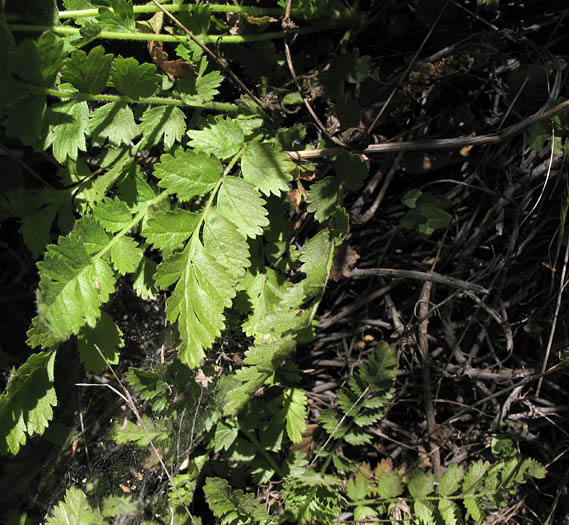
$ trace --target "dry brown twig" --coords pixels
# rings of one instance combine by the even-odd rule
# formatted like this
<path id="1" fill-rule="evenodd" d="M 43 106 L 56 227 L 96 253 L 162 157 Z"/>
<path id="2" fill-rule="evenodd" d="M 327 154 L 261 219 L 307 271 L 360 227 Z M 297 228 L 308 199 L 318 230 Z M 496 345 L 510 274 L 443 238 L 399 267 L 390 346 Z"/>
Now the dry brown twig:
<path id="1" fill-rule="evenodd" d="M 533 115 L 499 132 L 471 137 L 466 137 L 439 139 L 432 139 L 376 144 L 371 145 L 366 148 L 354 153 L 369 155 L 379 154 L 391 152 L 406 151 L 438 150 L 443 149 L 458 149 L 468 146 L 475 146 L 501 143 L 521 133 L 537 121 L 548 119 L 569 110 L 569 99 L 547 110 Z M 338 148 L 325 148 L 312 150 L 290 151 L 285 152 L 294 160 L 310 160 L 337 155 L 342 150 Z"/>
<path id="2" fill-rule="evenodd" d="M 548 343 L 544 357 L 541 370 L 542 374 L 545 373 L 549 359 L 560 311 L 563 293 L 567 284 L 566 277 L 567 268 L 569 261 L 569 244 L 568 242 L 565 251 L 563 265 L 560 280 L 559 288 L 553 320 L 549 336 Z M 539 379 L 536 391 L 536 397 L 538 397 L 540 393 L 543 380 L 543 376 Z"/>
<path id="3" fill-rule="evenodd" d="M 388 268 L 369 268 L 367 269 L 356 269 L 351 272 L 351 277 L 356 278 L 363 278 L 371 276 L 381 276 L 386 277 L 408 279 L 432 282 L 456 288 L 459 288 L 477 293 L 486 294 L 490 291 L 479 285 L 462 280 L 432 272 L 426 272 Z"/>

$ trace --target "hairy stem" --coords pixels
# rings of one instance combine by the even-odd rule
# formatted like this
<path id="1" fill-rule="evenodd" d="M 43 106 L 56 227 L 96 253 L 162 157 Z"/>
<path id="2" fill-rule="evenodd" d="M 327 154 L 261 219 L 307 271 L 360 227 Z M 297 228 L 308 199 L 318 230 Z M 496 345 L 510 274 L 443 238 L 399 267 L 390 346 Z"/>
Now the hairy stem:
<path id="1" fill-rule="evenodd" d="M 283 14 L 283 9 L 279 8 L 264 8 L 247 6 L 212 4 L 208 4 L 207 7 L 213 13 L 224 13 L 228 12 L 237 13 L 244 13 L 259 16 L 268 16 L 273 15 L 278 16 Z M 98 9 L 95 8 L 91 9 L 75 10 L 59 11 L 59 19 L 73 19 L 85 17 L 93 17 L 99 14 Z M 199 6 L 191 4 L 163 4 L 170 12 L 192 12 Z M 133 10 L 134 14 L 145 13 L 154 13 L 160 11 L 155 5 L 134 5 Z M 111 7 L 110 12 L 114 11 Z"/>
<path id="2" fill-rule="evenodd" d="M 239 109 L 237 105 L 229 103 L 217 102 L 186 102 L 177 98 L 153 96 L 151 97 L 142 97 L 138 99 L 134 99 L 121 95 L 116 95 L 100 94 L 98 95 L 52 89 L 37 89 L 50 96 L 57 97 L 63 99 L 75 99 L 83 101 L 102 102 L 123 102 L 133 104 L 156 105 L 170 105 L 182 107 L 196 107 L 211 110 L 226 112 L 235 112 Z"/>
<path id="3" fill-rule="evenodd" d="M 140 41 L 151 41 L 183 43 L 187 42 L 187 37 L 183 35 L 175 35 L 148 33 L 137 33 L 113 31 L 107 31 L 103 30 L 96 35 L 95 39 L 121 40 Z M 240 44 L 257 42 L 283 38 L 285 34 L 281 31 L 274 31 L 260 34 L 242 35 L 205 35 L 200 38 L 204 44 L 213 43 L 217 45 L 226 44 Z M 20 24 L 8 24 L 8 27 L 15 32 L 38 32 L 51 31 L 59 35 L 80 35 L 80 28 L 71 27 L 61 25 L 55 26 Z M 335 28 L 331 25 L 323 27 L 310 27 L 299 30 L 300 34 L 309 34 Z"/>

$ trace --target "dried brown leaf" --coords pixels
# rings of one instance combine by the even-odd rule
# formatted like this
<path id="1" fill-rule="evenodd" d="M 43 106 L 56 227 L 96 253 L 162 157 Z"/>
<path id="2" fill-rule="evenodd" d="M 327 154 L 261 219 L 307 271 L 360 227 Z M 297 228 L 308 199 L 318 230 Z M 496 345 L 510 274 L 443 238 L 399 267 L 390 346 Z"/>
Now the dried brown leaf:
<path id="1" fill-rule="evenodd" d="M 339 281 L 342 277 L 347 278 L 351 275 L 353 267 L 360 257 L 354 249 L 346 243 L 344 243 L 335 249 L 334 257 L 330 273 L 330 277 L 335 281 Z"/>

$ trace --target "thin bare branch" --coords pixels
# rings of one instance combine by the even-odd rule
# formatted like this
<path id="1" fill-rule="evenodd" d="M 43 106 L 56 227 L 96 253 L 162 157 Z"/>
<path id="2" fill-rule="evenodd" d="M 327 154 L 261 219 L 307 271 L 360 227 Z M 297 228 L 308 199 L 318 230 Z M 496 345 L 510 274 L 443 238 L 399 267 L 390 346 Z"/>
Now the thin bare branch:
<path id="1" fill-rule="evenodd" d="M 501 143 L 521 133 L 537 121 L 548 119 L 569 110 L 569 99 L 545 111 L 537 113 L 499 132 L 479 136 L 439 139 L 429 139 L 414 141 L 406 141 L 389 143 L 375 144 L 369 146 L 363 150 L 354 153 L 370 155 L 401 151 L 418 151 L 427 150 L 458 149 L 468 146 L 476 146 Z M 312 150 L 290 151 L 285 152 L 294 160 L 310 160 L 337 155 L 342 150 L 339 148 L 325 148 Z"/>

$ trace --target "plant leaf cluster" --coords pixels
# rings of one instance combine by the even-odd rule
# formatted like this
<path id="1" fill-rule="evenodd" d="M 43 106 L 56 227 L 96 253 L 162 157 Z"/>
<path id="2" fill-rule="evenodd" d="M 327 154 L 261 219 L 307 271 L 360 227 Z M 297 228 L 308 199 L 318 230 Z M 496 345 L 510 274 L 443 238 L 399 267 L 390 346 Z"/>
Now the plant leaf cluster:
<path id="1" fill-rule="evenodd" d="M 295 448 L 308 436 L 309 402 L 293 359 L 298 345 L 313 340 L 318 306 L 324 296 L 336 248 L 346 240 L 350 226 L 343 196 L 360 189 L 369 172 L 362 158 L 345 150 L 332 160 L 334 174 L 308 184 L 304 178 L 282 149 L 307 135 L 303 125 L 281 130 L 245 97 L 236 104 L 217 101 L 225 79 L 199 47 L 180 34 L 176 54 L 192 74 L 175 77 L 153 63 L 114 54 L 92 41 L 102 34 L 139 35 L 141 23 L 131 0 L 65 0 L 67 10 L 89 10 L 89 16 L 77 16 L 78 33 L 43 32 L 37 38 L 15 37 L 5 19 L 0 19 L 0 110 L 6 138 L 31 152 L 49 152 L 58 168 L 49 181 L 27 179 L 7 189 L 0 201 L 1 217 L 19 220 L 23 240 L 37 262 L 37 313 L 28 331 L 28 346 L 35 351 L 10 377 L 0 400 L 0 453 L 17 455 L 30 438 L 45 434 L 58 402 L 55 386 L 55 364 L 69 347 L 76 348 L 84 370 L 98 379 L 113 365 L 121 365 L 127 341 L 108 305 L 120 286 L 129 286 L 142 301 L 165 297 L 165 316 L 176 334 L 174 356 L 150 369 L 131 367 L 124 375 L 124 385 L 146 409 L 140 418 L 124 416 L 110 424 L 106 436 L 117 446 L 152 452 L 144 467 L 149 478 L 158 479 L 156 451 L 174 473 L 169 487 L 146 501 L 153 512 L 138 508 L 133 495 L 94 490 L 92 485 L 68 488 L 46 523 L 106 523 L 142 512 L 155 517 L 172 513 L 171 523 L 185 523 L 197 489 L 202 489 L 212 514 L 224 524 L 259 523 L 330 523 L 348 508 L 356 519 L 384 516 L 392 520 L 403 507 L 407 522 L 458 524 L 464 514 L 481 523 L 487 510 L 502 505 L 519 484 L 544 475 L 543 466 L 513 453 L 510 446 L 495 447 L 510 456 L 493 464 L 478 461 L 468 470 L 452 465 L 436 485 L 432 472 L 395 470 L 381 465 L 369 476 L 360 475 L 364 466 L 342 454 L 372 442 L 371 428 L 381 421 L 393 396 L 398 367 L 394 347 L 381 342 L 337 393 L 336 407 L 321 413 L 319 443 L 320 470 L 313 469 L 305 453 Z M 417 192 L 404 201 L 411 208 L 401 225 L 427 235 L 449 224 L 448 203 L 433 195 Z M 369 57 L 345 52 L 334 65 L 341 73 L 334 104 L 348 123 L 350 100 L 343 83 L 356 85 L 373 74 Z M 346 11 L 338 1 L 310 0 L 296 6 L 306 19 L 337 18 Z M 196 34 L 205 37 L 214 22 L 212 6 L 199 6 L 180 13 L 180 19 Z M 282 490 L 266 505 L 253 492 L 219 477 L 230 472 L 259 486 L 276 481 Z M 292 225 L 297 206 L 305 206 L 305 231 L 300 240 Z M 239 366 L 223 365 L 226 350 L 239 355 Z M 291 192 L 302 197 L 291 205 Z M 198 411 L 206 397 L 207 413 Z M 148 20 L 143 26 L 159 33 Z M 357 471 L 347 483 L 345 473 Z"/>

